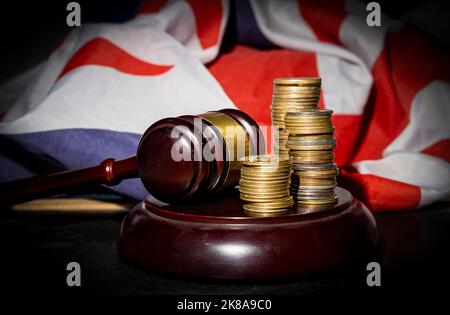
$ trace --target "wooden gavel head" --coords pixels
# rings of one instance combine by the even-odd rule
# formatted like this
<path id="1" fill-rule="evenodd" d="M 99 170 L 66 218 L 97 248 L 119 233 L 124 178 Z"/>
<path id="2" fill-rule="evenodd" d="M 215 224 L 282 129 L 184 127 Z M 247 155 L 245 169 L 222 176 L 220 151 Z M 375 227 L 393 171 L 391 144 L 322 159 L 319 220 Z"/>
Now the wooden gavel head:
<path id="1" fill-rule="evenodd" d="M 220 191 L 238 184 L 241 163 L 239 159 L 244 156 L 265 152 L 264 140 L 256 122 L 245 113 L 230 108 L 200 115 L 190 115 L 163 119 L 155 123 L 144 133 L 137 150 L 137 155 L 123 160 L 107 159 L 97 166 L 23 179 L 0 184 L 0 205 L 8 205 L 99 184 L 114 185 L 127 178 L 140 177 L 147 190 L 156 198 L 167 203 L 174 203 Z"/>
<path id="2" fill-rule="evenodd" d="M 146 189 L 156 198 L 164 202 L 173 203 L 189 199 L 196 198 L 221 191 L 229 187 L 238 185 L 241 162 L 239 161 L 243 156 L 257 154 L 265 151 L 264 140 L 257 124 L 251 117 L 241 111 L 230 109 L 225 109 L 200 115 L 190 115 L 163 119 L 150 126 L 144 134 L 140 142 L 137 152 L 137 161 L 138 175 Z"/>

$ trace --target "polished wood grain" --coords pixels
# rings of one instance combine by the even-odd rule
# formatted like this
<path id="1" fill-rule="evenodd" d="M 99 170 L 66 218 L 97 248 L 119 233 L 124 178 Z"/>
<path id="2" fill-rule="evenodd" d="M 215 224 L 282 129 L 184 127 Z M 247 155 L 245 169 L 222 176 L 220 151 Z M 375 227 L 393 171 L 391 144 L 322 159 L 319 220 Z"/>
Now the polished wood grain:
<path id="1" fill-rule="evenodd" d="M 273 279 L 299 277 L 310 273 L 321 272 L 343 266 L 362 262 L 366 263 L 377 256 L 379 236 L 374 218 L 365 206 L 353 198 L 348 191 L 338 188 L 339 203 L 323 211 L 305 214 L 295 209 L 282 215 L 267 217 L 255 217 L 244 212 L 238 192 L 231 193 L 202 203 L 160 207 L 147 202 L 142 202 L 131 211 L 123 222 L 119 237 L 118 246 L 121 257 L 130 264 L 153 271 L 195 278 L 218 279 Z"/>

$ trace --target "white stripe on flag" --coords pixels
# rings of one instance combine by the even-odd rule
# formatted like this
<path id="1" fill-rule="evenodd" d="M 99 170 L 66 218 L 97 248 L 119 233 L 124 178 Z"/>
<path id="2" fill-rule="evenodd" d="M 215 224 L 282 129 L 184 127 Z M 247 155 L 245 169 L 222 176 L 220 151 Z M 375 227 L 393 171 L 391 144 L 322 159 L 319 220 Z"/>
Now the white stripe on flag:
<path id="1" fill-rule="evenodd" d="M 450 115 L 450 108 L 449 104 L 450 96 L 450 83 L 438 80 L 436 80 L 427 85 L 417 93 L 413 99 L 410 112 L 409 123 L 399 136 L 382 152 L 385 156 L 398 151 L 402 151 L 419 152 L 439 141 L 450 138 L 450 125 L 449 121 Z"/>
<path id="2" fill-rule="evenodd" d="M 378 160 L 370 160 L 354 163 L 353 166 L 362 174 L 370 174 L 405 183 L 419 187 L 421 191 L 421 199 L 419 207 L 426 205 L 437 200 L 449 198 L 450 194 L 450 169 L 448 163 L 444 160 L 423 154 L 417 153 L 401 152 L 397 152 Z"/>

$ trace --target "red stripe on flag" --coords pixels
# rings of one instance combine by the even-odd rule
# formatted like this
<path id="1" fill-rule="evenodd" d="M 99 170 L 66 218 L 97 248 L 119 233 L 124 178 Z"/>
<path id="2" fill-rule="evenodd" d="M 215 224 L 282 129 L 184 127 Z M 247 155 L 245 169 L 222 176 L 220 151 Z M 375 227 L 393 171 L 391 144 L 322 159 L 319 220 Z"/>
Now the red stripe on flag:
<path id="1" fill-rule="evenodd" d="M 362 120 L 362 115 L 350 115 L 334 114 L 332 118 L 335 129 L 334 135 L 335 135 L 337 144 L 334 151 L 335 155 L 335 162 L 340 166 L 347 164 L 351 164 L 352 158 L 354 156 L 357 145 L 358 138 L 360 131 Z"/>
<path id="2" fill-rule="evenodd" d="M 341 173 L 338 177 L 339 186 L 343 187 L 352 192 L 353 196 L 368 206 L 371 211 L 377 213 L 386 212 L 405 211 L 417 208 L 420 202 L 421 194 L 419 187 L 401 182 L 369 174 L 361 174 L 355 173 L 351 170 L 341 169 Z M 385 207 L 389 204 L 389 208 Z"/>
<path id="3" fill-rule="evenodd" d="M 409 122 L 409 117 L 412 100 L 419 91 L 434 80 L 445 80 L 450 81 L 450 61 L 446 55 L 413 30 L 409 28 L 404 28 L 398 31 L 387 34 L 386 46 L 373 66 L 374 86 L 373 94 L 366 107 L 366 112 L 371 118 L 368 122 L 367 134 L 365 135 L 354 161 L 381 158 L 383 150 L 402 132 Z"/>
<path id="4" fill-rule="evenodd" d="M 100 38 L 95 38 L 84 45 L 74 54 L 61 73 L 58 77 L 58 79 L 73 69 L 84 66 L 94 65 L 110 67 L 122 72 L 135 75 L 160 75 L 170 70 L 174 66 L 170 65 L 156 65 L 139 59 L 131 55 L 127 52 L 106 39 Z"/>
<path id="5" fill-rule="evenodd" d="M 437 157 L 445 160 L 449 162 L 450 162 L 450 139 L 445 139 L 437 142 L 420 152 L 422 152 L 422 153 Z"/>
<path id="6" fill-rule="evenodd" d="M 136 13 L 136 15 L 143 14 L 149 14 L 159 12 L 162 7 L 166 4 L 167 0 L 147 0 L 142 3 Z"/>
<path id="7" fill-rule="evenodd" d="M 339 0 L 331 1 L 327 0 L 301 0 L 299 3 L 300 14 L 312 29 L 319 41 L 327 42 L 340 45 L 339 32 L 342 23 L 347 14 L 345 10 L 345 0 Z"/>
<path id="8" fill-rule="evenodd" d="M 354 162 L 369 159 L 378 159 L 382 157 L 382 153 L 386 146 L 390 144 L 401 132 L 407 124 L 408 120 L 408 116 L 402 107 L 395 88 L 396 85 L 391 75 L 392 67 L 390 63 L 388 54 L 386 49 L 384 49 L 375 63 L 373 67 L 374 84 L 371 95 L 363 113 L 363 118 L 365 122 L 366 133 L 362 135 L 358 153 L 355 155 Z"/>
<path id="9" fill-rule="evenodd" d="M 411 28 L 403 28 L 401 31 L 392 33 L 388 36 L 387 43 L 390 53 L 389 59 L 392 66 L 392 73 L 398 96 L 401 102 L 400 104 L 404 109 L 404 111 L 409 113 L 412 101 L 418 91 L 419 91 L 434 80 L 443 80 L 450 81 L 450 61 L 448 55 L 433 45 L 423 36 Z"/>
<path id="10" fill-rule="evenodd" d="M 196 23 L 196 27 L 199 40 L 202 47 L 204 49 L 217 45 L 219 38 L 221 28 L 223 11 L 222 4 L 220 0 L 210 0 L 206 1 L 202 0 L 187 0 L 187 2 L 191 7 L 195 17 Z"/>
<path id="11" fill-rule="evenodd" d="M 226 93 L 237 107 L 251 116 L 262 125 L 271 125 L 270 106 L 272 97 L 273 85 L 273 79 L 279 77 L 312 76 L 318 76 L 316 57 L 314 53 L 286 50 L 273 50 L 263 51 L 251 48 L 245 46 L 237 45 L 230 52 L 220 55 L 213 63 L 209 65 L 209 70 L 218 81 Z"/>

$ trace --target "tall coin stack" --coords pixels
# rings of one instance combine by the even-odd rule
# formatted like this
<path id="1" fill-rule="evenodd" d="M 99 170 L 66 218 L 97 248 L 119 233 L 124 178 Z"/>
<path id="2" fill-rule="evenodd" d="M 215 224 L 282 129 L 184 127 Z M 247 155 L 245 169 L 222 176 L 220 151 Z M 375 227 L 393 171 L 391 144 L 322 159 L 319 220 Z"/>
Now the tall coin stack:
<path id="1" fill-rule="evenodd" d="M 321 78 L 276 78 L 274 82 L 273 94 L 271 107 L 272 111 L 272 125 L 279 128 L 279 135 L 278 139 L 273 139 L 272 152 L 283 158 L 289 156 L 289 151 L 286 146 L 288 139 L 288 134 L 285 127 L 284 117 L 287 112 L 306 111 L 316 110 L 320 95 Z"/>
<path id="2" fill-rule="evenodd" d="M 333 162 L 334 154 L 333 150 L 336 144 L 336 141 L 333 135 L 334 129 L 331 118 L 333 110 L 314 110 L 316 111 L 292 112 L 285 113 L 285 127 L 289 134 L 287 144 L 292 164 L 293 172 L 291 176 L 291 193 L 295 201 L 298 205 L 313 206 L 318 206 L 332 204 L 338 201 L 334 190 L 336 185 L 336 177 L 338 174 L 338 169 Z"/>
<path id="3" fill-rule="evenodd" d="M 243 208 L 248 211 L 255 213 L 266 214 L 272 214 L 282 212 L 293 206 L 293 199 L 290 193 L 290 182 L 291 166 L 289 158 L 284 158 L 268 155 L 257 155 L 247 157 L 242 160 L 243 164 L 241 170 L 240 183 L 240 198 L 245 202 Z"/>

